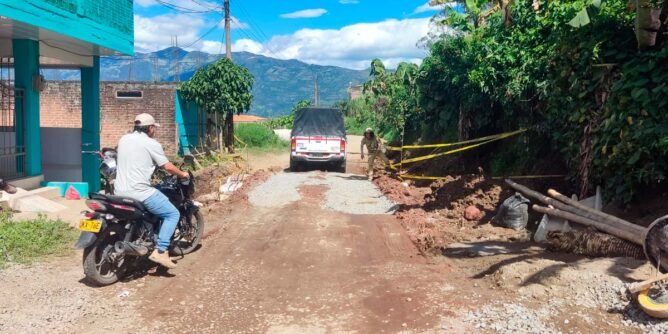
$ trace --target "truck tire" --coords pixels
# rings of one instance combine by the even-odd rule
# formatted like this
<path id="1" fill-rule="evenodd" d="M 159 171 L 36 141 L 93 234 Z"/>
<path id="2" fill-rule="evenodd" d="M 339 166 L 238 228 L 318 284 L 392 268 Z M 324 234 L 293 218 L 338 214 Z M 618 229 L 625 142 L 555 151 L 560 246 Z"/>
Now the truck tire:
<path id="1" fill-rule="evenodd" d="M 345 174 L 346 172 L 346 163 L 345 161 L 343 162 L 338 166 L 337 171 L 337 172 Z"/>
<path id="2" fill-rule="evenodd" d="M 291 159 L 290 162 L 290 167 L 289 167 L 291 172 L 298 172 L 299 168 L 299 164 Z"/>

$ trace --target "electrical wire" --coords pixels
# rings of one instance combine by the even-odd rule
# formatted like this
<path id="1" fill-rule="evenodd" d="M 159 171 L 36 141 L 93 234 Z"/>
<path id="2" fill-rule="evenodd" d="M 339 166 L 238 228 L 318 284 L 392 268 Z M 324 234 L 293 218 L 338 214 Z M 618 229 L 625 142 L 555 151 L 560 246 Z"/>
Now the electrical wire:
<path id="1" fill-rule="evenodd" d="M 184 7 L 168 2 L 164 0 L 154 0 L 159 4 L 163 6 L 171 9 L 181 13 L 192 14 L 201 14 L 218 12 L 222 10 L 222 7 L 218 8 L 213 8 L 203 5 L 197 1 L 191 0 L 190 1 L 201 7 L 205 8 L 207 10 L 197 10 Z"/>
<path id="2" fill-rule="evenodd" d="M 215 30 L 219 26 L 222 21 L 223 23 L 224 18 L 220 20 L 212 27 L 206 32 L 197 39 L 191 43 L 187 45 L 182 47 L 184 49 L 192 46 L 201 40 Z"/>
<path id="3" fill-rule="evenodd" d="M 246 19 L 250 24 L 252 28 L 248 29 L 257 37 L 252 39 L 256 39 L 261 42 L 266 41 L 263 44 L 263 48 L 267 50 L 269 54 L 276 58 L 280 58 L 278 54 L 281 54 L 269 46 L 269 42 L 270 38 L 264 31 L 261 26 L 256 23 L 251 16 L 250 12 L 242 5 L 242 1 L 241 0 L 234 3 L 238 4 L 241 11 L 246 17 Z"/>

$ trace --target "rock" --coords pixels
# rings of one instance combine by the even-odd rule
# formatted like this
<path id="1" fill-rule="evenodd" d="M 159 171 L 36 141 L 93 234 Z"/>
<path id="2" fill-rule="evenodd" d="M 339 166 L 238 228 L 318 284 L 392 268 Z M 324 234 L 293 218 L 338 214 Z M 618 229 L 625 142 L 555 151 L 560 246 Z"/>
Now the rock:
<path id="1" fill-rule="evenodd" d="M 482 213 L 477 207 L 473 206 L 470 206 L 465 209 L 464 218 L 470 221 L 474 221 L 478 220 L 482 218 Z"/>
<path id="2" fill-rule="evenodd" d="M 200 196 L 196 199 L 198 202 L 207 203 L 218 201 L 219 201 L 220 197 L 219 193 L 217 192 L 212 192 L 214 193 L 207 194 Z"/>

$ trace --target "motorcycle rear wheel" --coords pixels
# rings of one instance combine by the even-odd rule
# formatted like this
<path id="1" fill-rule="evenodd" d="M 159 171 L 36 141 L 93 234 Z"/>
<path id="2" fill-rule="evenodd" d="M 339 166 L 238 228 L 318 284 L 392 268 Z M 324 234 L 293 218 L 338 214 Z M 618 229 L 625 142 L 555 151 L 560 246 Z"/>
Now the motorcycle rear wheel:
<path id="1" fill-rule="evenodd" d="M 123 233 L 119 233 L 110 229 L 99 235 L 95 243 L 84 250 L 83 257 L 83 267 L 86 278 L 89 282 L 97 286 L 106 286 L 117 282 L 123 275 L 126 269 L 126 264 L 123 259 L 114 261 L 110 261 L 110 255 L 114 250 L 115 241 L 123 241 Z M 119 266 L 118 261 L 123 261 Z"/>
<path id="2" fill-rule="evenodd" d="M 198 211 L 195 211 L 190 218 L 181 219 L 177 227 L 177 231 L 171 248 L 170 249 L 170 255 L 175 256 L 182 256 L 193 252 L 201 243 L 203 237 L 204 221 L 202 214 Z"/>

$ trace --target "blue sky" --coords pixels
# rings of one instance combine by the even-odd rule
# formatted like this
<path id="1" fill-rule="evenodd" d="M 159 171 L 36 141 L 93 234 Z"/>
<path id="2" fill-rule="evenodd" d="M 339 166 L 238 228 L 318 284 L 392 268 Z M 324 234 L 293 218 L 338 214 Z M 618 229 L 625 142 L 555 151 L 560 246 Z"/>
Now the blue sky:
<path id="1" fill-rule="evenodd" d="M 292 0 L 255 1 L 243 0 L 230 0 L 232 15 L 234 19 L 232 37 L 234 51 L 246 51 L 282 59 L 296 59 L 313 64 L 341 66 L 351 68 L 366 68 L 372 58 L 381 58 L 391 67 L 401 61 L 419 62 L 427 52 L 416 45 L 433 28 L 428 22 L 439 9 L 428 6 L 427 0 L 328 0 L 324 1 Z M 137 52 L 155 51 L 171 46 L 171 35 L 178 35 L 179 45 L 189 50 L 199 50 L 211 53 L 220 53 L 223 36 L 222 13 L 222 0 L 135 0 L 135 47 Z"/>

